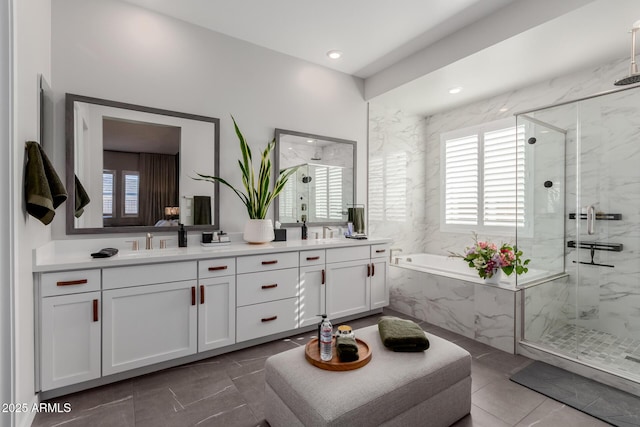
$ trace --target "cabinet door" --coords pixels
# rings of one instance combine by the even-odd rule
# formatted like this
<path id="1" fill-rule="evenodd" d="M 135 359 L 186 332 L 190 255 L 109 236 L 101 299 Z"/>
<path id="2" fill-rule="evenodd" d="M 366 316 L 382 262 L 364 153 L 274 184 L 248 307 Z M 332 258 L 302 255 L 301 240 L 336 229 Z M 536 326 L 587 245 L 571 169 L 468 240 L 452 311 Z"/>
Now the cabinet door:
<path id="1" fill-rule="evenodd" d="M 41 322 L 41 387 L 43 391 L 49 390 L 97 378 L 101 376 L 100 361 L 100 337 L 101 331 L 100 292 L 90 292 L 77 294 L 43 298 L 42 303 Z"/>
<path id="2" fill-rule="evenodd" d="M 389 294 L 387 277 L 388 275 L 388 260 L 381 258 L 372 259 L 372 273 L 370 278 L 371 296 L 371 310 L 387 306 L 389 305 Z"/>
<path id="3" fill-rule="evenodd" d="M 199 285 L 198 327 L 198 350 L 200 352 L 230 345 L 235 343 L 235 323 L 236 315 L 235 311 L 236 301 L 236 281 L 235 276 L 222 277 L 200 280 Z"/>
<path id="4" fill-rule="evenodd" d="M 326 307 L 326 297 L 325 290 L 326 272 L 323 264 L 314 266 L 300 267 L 299 288 L 299 309 L 300 327 L 319 323 L 321 319 L 320 315 L 325 313 Z"/>
<path id="5" fill-rule="evenodd" d="M 329 319 L 335 319 L 341 317 L 368 311 L 370 306 L 370 290 L 369 279 L 371 267 L 368 260 L 346 262 L 327 264 L 326 291 L 326 308 L 328 312 Z"/>
<path id="6" fill-rule="evenodd" d="M 197 282 L 194 280 L 103 291 L 103 374 L 108 375 L 192 354 L 197 351 Z"/>

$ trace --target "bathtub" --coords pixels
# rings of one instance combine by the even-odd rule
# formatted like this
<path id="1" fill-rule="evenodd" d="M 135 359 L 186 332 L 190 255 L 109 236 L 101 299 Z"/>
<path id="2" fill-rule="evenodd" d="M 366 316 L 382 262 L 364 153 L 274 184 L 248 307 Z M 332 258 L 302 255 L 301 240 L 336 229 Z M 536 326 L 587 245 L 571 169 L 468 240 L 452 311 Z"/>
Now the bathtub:
<path id="1" fill-rule="evenodd" d="M 514 273 L 510 277 L 503 274 L 502 281 L 498 284 L 487 284 L 463 259 L 439 255 L 417 253 L 391 259 L 389 272 L 390 308 L 510 353 L 515 353 L 520 334 L 522 288 L 533 282 L 539 282 L 541 278 L 548 277 L 548 273 L 531 269 L 525 274 L 518 277 L 518 287 L 515 286 L 516 278 Z"/>
<path id="2" fill-rule="evenodd" d="M 448 277 L 454 279 L 491 286 L 496 286 L 506 288 L 514 288 L 516 285 L 516 275 L 507 276 L 503 273 L 499 285 L 485 283 L 484 279 L 480 278 L 477 271 L 469 266 L 462 258 L 423 253 L 417 253 L 404 256 L 394 257 L 392 266 Z M 530 268 L 527 273 L 518 277 L 518 288 L 535 282 L 549 275 L 547 272 Z"/>

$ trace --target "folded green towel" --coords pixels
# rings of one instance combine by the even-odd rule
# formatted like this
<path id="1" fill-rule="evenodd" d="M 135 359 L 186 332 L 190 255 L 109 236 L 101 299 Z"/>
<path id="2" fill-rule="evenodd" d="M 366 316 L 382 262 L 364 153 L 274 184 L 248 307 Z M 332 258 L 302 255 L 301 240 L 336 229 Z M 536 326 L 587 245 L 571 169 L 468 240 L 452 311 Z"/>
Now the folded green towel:
<path id="1" fill-rule="evenodd" d="M 91 201 L 86 191 L 79 180 L 77 176 L 75 176 L 75 210 L 74 215 L 77 219 L 82 215 L 84 211 L 84 207 Z"/>
<path id="2" fill-rule="evenodd" d="M 193 211 L 194 225 L 211 225 L 211 196 L 193 196 Z"/>
<path id="3" fill-rule="evenodd" d="M 417 324 L 412 321 L 390 316 L 382 316 L 378 322 L 379 333 L 384 346 L 394 351 L 401 352 L 414 352 L 423 351 L 429 348 L 429 342 L 424 332 Z"/>
<path id="4" fill-rule="evenodd" d="M 27 161 L 25 175 L 25 195 L 26 209 L 29 214 L 40 220 L 43 224 L 48 225 L 53 219 L 55 215 L 55 209 L 67 199 L 67 194 L 65 189 L 53 166 L 39 144 L 33 140 L 26 143 L 26 151 Z"/>
<path id="5" fill-rule="evenodd" d="M 350 337 L 342 337 L 340 336 L 336 338 L 336 348 L 338 357 L 341 362 L 348 362 L 355 361 L 359 359 L 357 343 L 355 339 Z"/>

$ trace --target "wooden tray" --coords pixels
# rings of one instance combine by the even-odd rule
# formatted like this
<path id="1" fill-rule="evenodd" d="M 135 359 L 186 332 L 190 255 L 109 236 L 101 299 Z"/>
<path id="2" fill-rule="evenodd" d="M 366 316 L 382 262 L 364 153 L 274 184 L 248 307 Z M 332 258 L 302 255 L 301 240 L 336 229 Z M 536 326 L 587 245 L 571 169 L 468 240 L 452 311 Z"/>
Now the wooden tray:
<path id="1" fill-rule="evenodd" d="M 366 342 L 356 337 L 356 342 L 358 346 L 358 351 L 359 359 L 351 362 L 340 362 L 337 355 L 337 351 L 335 347 L 335 337 L 332 342 L 333 350 L 333 358 L 329 361 L 325 361 L 321 360 L 319 347 L 318 346 L 318 338 L 313 338 L 306 344 L 305 351 L 305 358 L 313 365 L 322 369 L 333 371 L 344 371 L 357 369 L 367 364 L 370 360 L 372 356 L 370 348 Z"/>

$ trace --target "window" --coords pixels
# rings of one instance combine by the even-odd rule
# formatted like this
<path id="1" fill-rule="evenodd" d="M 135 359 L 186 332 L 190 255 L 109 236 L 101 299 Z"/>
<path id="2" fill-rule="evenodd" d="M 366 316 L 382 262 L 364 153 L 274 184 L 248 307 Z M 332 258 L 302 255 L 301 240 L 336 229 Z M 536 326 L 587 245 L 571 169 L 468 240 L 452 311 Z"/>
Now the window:
<path id="1" fill-rule="evenodd" d="M 114 170 L 103 170 L 103 217 L 108 218 L 113 217 L 114 209 Z"/>
<path id="2" fill-rule="evenodd" d="M 315 215 L 318 220 L 343 220 L 342 194 L 343 174 L 343 168 L 335 166 L 314 166 L 315 172 L 315 181 L 316 181 L 314 198 L 315 204 Z"/>
<path id="3" fill-rule="evenodd" d="M 138 216 L 139 210 L 139 172 L 127 171 L 123 171 L 124 199 L 124 207 L 123 216 Z"/>
<path id="4" fill-rule="evenodd" d="M 513 226 L 524 227 L 524 193 L 525 189 L 524 126 L 515 127 L 513 119 L 508 119 L 441 135 L 442 156 L 441 229 L 448 231 L 476 230 L 488 232 L 513 231 Z"/>

